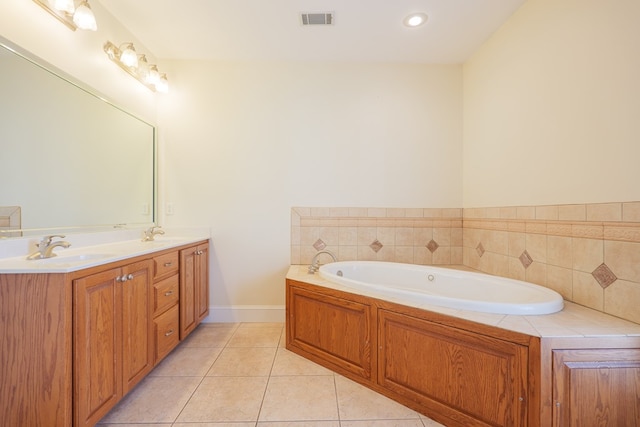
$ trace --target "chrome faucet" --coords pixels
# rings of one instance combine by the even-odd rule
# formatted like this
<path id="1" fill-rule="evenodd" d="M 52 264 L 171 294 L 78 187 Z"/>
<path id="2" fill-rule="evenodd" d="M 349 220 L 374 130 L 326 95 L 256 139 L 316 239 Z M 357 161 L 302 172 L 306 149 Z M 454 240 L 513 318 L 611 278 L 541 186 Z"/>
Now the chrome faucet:
<path id="1" fill-rule="evenodd" d="M 155 235 L 161 234 L 159 235 L 162 235 L 166 233 L 164 231 L 160 229 L 162 227 L 158 226 L 155 226 L 155 225 L 142 232 L 142 240 L 143 242 L 150 241 L 154 241 Z"/>
<path id="2" fill-rule="evenodd" d="M 38 250 L 27 257 L 27 260 L 33 260 L 49 258 L 56 256 L 57 254 L 52 251 L 56 247 L 60 247 L 67 248 L 71 246 L 70 242 L 62 241 L 53 241 L 54 238 L 65 238 L 65 235 L 49 235 L 43 237 L 41 241 L 37 244 Z"/>
<path id="3" fill-rule="evenodd" d="M 308 273 L 310 274 L 314 274 L 319 268 L 319 259 L 318 259 L 321 254 L 328 254 L 333 260 L 335 262 L 337 261 L 337 257 L 331 252 L 327 250 L 324 250 L 317 252 L 314 256 L 308 269 Z"/>

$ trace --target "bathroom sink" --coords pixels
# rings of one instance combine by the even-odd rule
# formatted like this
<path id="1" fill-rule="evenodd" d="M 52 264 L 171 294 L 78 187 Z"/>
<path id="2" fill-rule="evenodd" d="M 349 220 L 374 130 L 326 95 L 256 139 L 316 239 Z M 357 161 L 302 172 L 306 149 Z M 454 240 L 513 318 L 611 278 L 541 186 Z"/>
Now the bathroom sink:
<path id="1" fill-rule="evenodd" d="M 114 256 L 113 254 L 95 253 L 86 253 L 88 254 L 66 255 L 61 255 L 50 258 L 38 260 L 40 263 L 53 264 L 62 264 L 88 262 L 104 259 Z"/>

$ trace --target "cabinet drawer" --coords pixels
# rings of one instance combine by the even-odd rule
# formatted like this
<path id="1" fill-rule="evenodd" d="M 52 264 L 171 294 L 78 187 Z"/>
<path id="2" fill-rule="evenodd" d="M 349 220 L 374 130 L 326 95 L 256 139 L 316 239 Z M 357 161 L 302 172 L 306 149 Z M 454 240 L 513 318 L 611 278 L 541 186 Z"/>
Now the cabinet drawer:
<path id="1" fill-rule="evenodd" d="M 179 310 L 178 305 L 174 305 L 172 308 L 154 319 L 155 343 L 155 358 L 156 364 L 169 353 L 172 349 L 176 347 L 179 342 Z"/>
<path id="2" fill-rule="evenodd" d="M 154 264 L 154 279 L 156 279 L 170 275 L 178 272 L 179 268 L 179 254 L 177 251 L 157 256 L 153 258 Z"/>
<path id="3" fill-rule="evenodd" d="M 153 308 L 154 316 L 162 312 L 167 308 L 175 304 L 179 298 L 179 277 L 177 274 L 154 284 L 154 304 Z"/>

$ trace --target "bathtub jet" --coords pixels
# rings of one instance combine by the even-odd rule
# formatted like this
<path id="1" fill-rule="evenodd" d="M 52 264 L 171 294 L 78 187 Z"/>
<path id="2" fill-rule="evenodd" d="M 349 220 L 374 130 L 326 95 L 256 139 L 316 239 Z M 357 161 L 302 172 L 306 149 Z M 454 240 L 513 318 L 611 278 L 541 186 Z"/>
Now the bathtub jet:
<path id="1" fill-rule="evenodd" d="M 370 261 L 342 261 L 322 265 L 319 269 L 319 274 L 323 279 L 340 284 L 348 288 L 394 298 L 406 298 L 411 301 L 456 309 L 461 309 L 489 313 L 517 315 L 539 315 L 555 313 L 562 310 L 564 305 L 562 296 L 553 290 L 527 282 L 480 273 L 447 268 L 390 262 Z"/>

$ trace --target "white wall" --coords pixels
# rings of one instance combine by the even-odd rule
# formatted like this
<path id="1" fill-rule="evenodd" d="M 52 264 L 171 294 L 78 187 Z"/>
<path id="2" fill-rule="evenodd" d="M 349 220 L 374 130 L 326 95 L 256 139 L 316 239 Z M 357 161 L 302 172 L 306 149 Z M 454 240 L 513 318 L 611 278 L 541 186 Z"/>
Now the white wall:
<path id="1" fill-rule="evenodd" d="M 135 39 L 132 34 L 117 21 L 97 2 L 92 2 L 91 6 L 98 23 L 98 31 L 94 32 L 78 30 L 72 31 L 34 2 L 29 0 L 1 0 L 0 5 L 0 36 L 61 70 L 107 98 L 117 105 L 151 123 L 156 123 L 156 95 L 138 82 L 109 60 L 103 50 L 104 43 L 108 40 L 116 44 L 131 41 L 137 46 L 139 53 L 149 53 L 140 42 Z M 150 62 L 154 62 L 153 55 L 148 55 Z"/>
<path id="2" fill-rule="evenodd" d="M 461 207 L 462 80 L 461 66 L 306 63 L 224 63 L 183 61 L 162 64 L 171 74 L 171 93 L 159 102 L 164 189 L 160 201 L 173 203 L 174 215 L 163 216 L 166 226 L 207 225 L 212 227 L 213 247 L 211 296 L 212 306 L 284 305 L 284 276 L 289 264 L 290 242 L 290 209 L 294 206 L 430 207 Z"/>
<path id="3" fill-rule="evenodd" d="M 640 200 L 640 169 L 637 164 L 640 157 L 640 26 L 637 21 L 640 11 L 640 2 L 636 0 L 529 0 L 489 39 L 464 66 L 464 207 L 585 203 Z"/>

